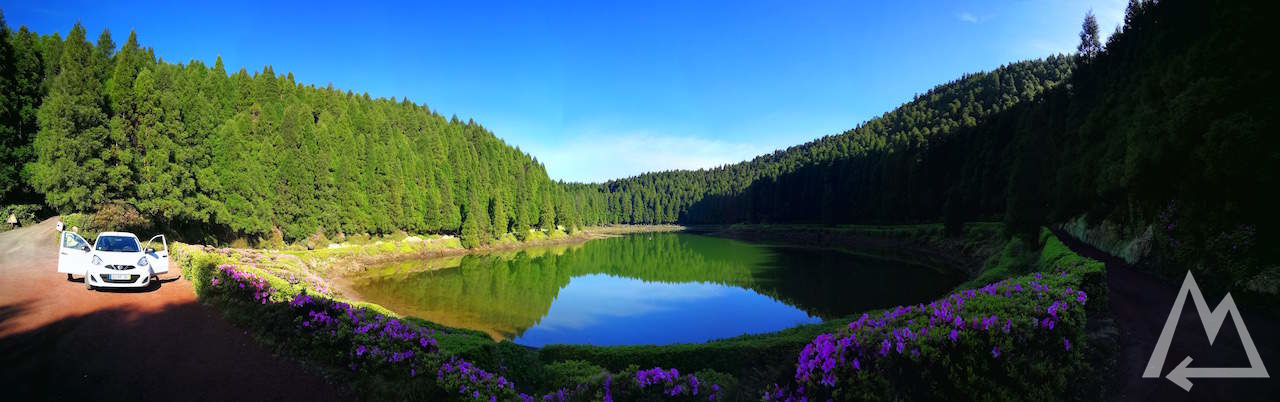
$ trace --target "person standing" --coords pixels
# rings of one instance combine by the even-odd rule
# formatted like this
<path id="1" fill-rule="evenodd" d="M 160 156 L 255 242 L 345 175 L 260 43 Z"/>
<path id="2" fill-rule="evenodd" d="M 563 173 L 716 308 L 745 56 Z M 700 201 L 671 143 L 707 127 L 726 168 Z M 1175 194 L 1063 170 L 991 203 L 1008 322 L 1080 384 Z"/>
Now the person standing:
<path id="1" fill-rule="evenodd" d="M 58 232 L 62 232 L 64 229 L 64 224 L 59 220 L 56 224 L 56 229 Z"/>
<path id="2" fill-rule="evenodd" d="M 9 216 L 6 221 L 10 227 L 10 229 L 14 229 L 16 228 L 18 224 L 18 220 L 17 219 L 16 214 L 11 212 Z"/>

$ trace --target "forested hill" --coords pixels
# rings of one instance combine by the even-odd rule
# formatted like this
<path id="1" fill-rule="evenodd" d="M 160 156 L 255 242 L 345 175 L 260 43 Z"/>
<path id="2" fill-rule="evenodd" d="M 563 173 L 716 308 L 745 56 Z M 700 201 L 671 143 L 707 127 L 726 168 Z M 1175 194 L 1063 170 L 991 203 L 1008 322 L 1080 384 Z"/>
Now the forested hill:
<path id="1" fill-rule="evenodd" d="M 1161 265 L 1179 273 L 1188 268 L 1210 273 L 1206 279 L 1218 285 L 1279 273 L 1262 269 L 1280 262 L 1280 216 L 1280 138 L 1277 123 L 1280 113 L 1275 65 L 1265 56 L 1275 52 L 1269 22 L 1280 16 L 1275 2 L 1255 1 L 1130 1 L 1124 24 L 1103 45 L 1096 21 L 1086 17 L 1078 53 L 1072 58 L 1018 64 L 949 84 L 853 131 L 739 164 L 711 170 L 654 173 L 593 186 L 576 186 L 575 191 L 600 194 L 609 199 L 607 215 L 616 221 L 710 223 L 892 223 L 945 220 L 952 226 L 974 218 L 1002 217 L 1012 230 L 1033 239 L 1040 226 L 1085 217 L 1092 225 L 1106 220 L 1135 238 L 1151 227 L 1152 255 L 1173 263 Z M 1071 68 L 1070 76 L 1057 85 L 1050 86 Z"/>
<path id="2" fill-rule="evenodd" d="M 990 72 L 966 75 L 957 80 L 938 86 L 895 109 L 843 133 L 824 137 L 807 143 L 757 157 L 749 161 L 710 169 L 673 171 L 650 173 L 597 185 L 572 185 L 573 193 L 596 194 L 608 208 L 600 218 L 607 222 L 636 223 L 728 223 L 753 220 L 748 209 L 740 216 L 728 211 L 711 211 L 695 206 L 711 198 L 741 194 L 757 181 L 774 179 L 801 169 L 893 150 L 925 148 L 932 141 L 960 129 L 976 127 L 983 118 L 1005 110 L 1023 101 L 1030 100 L 1069 77 L 1074 64 L 1068 56 L 1052 56 L 1046 59 L 1009 64 Z M 826 188 L 811 188 L 801 195 L 833 190 L 830 183 Z"/>
<path id="3" fill-rule="evenodd" d="M 556 211 L 559 190 L 535 159 L 508 145 L 474 122 L 442 117 L 424 105 L 299 84 L 290 74 L 278 75 L 269 66 L 259 72 L 226 72 L 220 58 L 212 67 L 196 60 L 182 65 L 160 60 L 131 33 L 119 51 L 108 30 L 91 45 L 79 23 L 63 39 L 56 33 L 42 36 L 23 28 L 0 32 L 0 92 L 3 96 L 3 192 L 8 202 L 36 199 L 63 213 L 93 211 L 107 204 L 148 219 L 156 226 L 197 228 L 197 232 L 291 240 L 315 234 L 414 232 L 465 232 L 471 244 L 514 231 L 521 234 L 530 226 L 566 223 L 573 211 Z"/>

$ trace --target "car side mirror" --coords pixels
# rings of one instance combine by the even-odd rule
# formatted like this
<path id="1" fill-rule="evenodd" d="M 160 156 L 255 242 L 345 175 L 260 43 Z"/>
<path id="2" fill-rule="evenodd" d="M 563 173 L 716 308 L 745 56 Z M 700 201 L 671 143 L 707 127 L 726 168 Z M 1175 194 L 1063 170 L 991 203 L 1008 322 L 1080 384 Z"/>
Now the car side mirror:
<path id="1" fill-rule="evenodd" d="M 90 247 L 86 245 L 85 245 L 81 247 L 81 249 L 82 251 L 87 252 L 91 251 Z"/>
<path id="2" fill-rule="evenodd" d="M 146 247 L 145 252 L 148 254 L 155 254 L 156 252 L 154 248 L 149 248 L 151 247 L 147 248 Z"/>

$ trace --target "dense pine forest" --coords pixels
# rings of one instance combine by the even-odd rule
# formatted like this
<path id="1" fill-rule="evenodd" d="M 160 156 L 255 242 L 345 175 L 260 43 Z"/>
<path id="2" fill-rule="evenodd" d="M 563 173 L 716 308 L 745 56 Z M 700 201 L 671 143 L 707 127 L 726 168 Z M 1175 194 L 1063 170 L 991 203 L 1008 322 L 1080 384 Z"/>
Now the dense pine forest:
<path id="1" fill-rule="evenodd" d="M 276 74 L 270 66 L 258 72 L 226 72 L 220 57 L 211 67 L 199 61 L 177 64 L 160 60 L 131 33 L 119 51 L 109 30 L 90 43 L 84 28 L 77 23 L 63 40 L 58 34 L 39 35 L 23 27 L 14 32 L 3 25 L 0 64 L 4 148 L 2 178 L 5 203 L 42 202 L 61 213 L 94 211 L 105 207 L 136 215 L 159 227 L 193 227 L 228 238 L 237 236 L 278 237 L 289 241 L 317 234 L 388 233 L 394 231 L 462 233 L 471 246 L 510 232 L 525 234 L 530 227 L 575 226 L 575 212 L 536 159 L 506 144 L 478 123 L 440 116 L 425 105 L 300 84 L 289 74 Z"/>
<path id="2" fill-rule="evenodd" d="M 972 74 L 937 87 L 894 110 L 850 130 L 736 164 L 711 169 L 650 173 L 593 186 L 571 186 L 578 191 L 608 193 L 606 221 L 630 223 L 667 223 L 806 222 L 839 223 L 868 219 L 878 220 L 925 219 L 934 212 L 928 205 L 904 209 L 898 196 L 925 204 L 938 197 L 933 185 L 905 180 L 918 172 L 918 164 L 884 158 L 894 153 L 919 152 L 929 148 L 930 143 L 957 131 L 975 127 L 990 116 L 1035 98 L 1069 77 L 1074 63 L 1069 56 L 1052 56 L 1047 59 L 1010 64 L 991 72 Z M 851 199 L 865 192 L 884 199 L 865 203 Z M 864 168 L 847 165 L 853 161 L 868 165 Z M 990 188 L 999 193 L 999 185 Z"/>
<path id="3" fill-rule="evenodd" d="M 1091 15 L 1083 24 L 1077 53 L 1011 64 L 940 85 L 896 109 L 845 132 L 727 166 L 691 171 L 655 172 L 599 184 L 554 183 L 534 158 L 507 144 L 477 123 L 441 116 L 424 105 L 301 84 L 272 70 L 227 72 L 221 63 L 161 61 L 132 34 L 119 48 L 106 30 L 91 44 L 81 26 L 72 27 L 66 38 L 5 27 L 0 32 L 0 132 L 4 142 L 0 181 L 5 203 L 41 203 L 61 213 L 114 208 L 133 212 L 165 228 L 195 228 L 223 239 L 243 236 L 295 240 L 318 234 L 413 232 L 458 233 L 469 247 L 527 229 L 619 223 L 893 223 L 945 221 L 954 229 L 967 220 L 1004 220 L 1011 232 L 1033 240 L 1040 227 L 1083 217 L 1090 223 L 1111 222 L 1134 232 L 1156 227 L 1155 254 L 1177 265 L 1222 272 L 1230 280 L 1251 276 L 1278 257 L 1274 247 L 1280 222 L 1275 191 L 1280 155 L 1276 137 L 1276 79 L 1270 65 L 1259 61 L 1270 53 L 1265 17 L 1273 5 L 1261 2 L 1133 0 L 1124 21 L 1105 43 Z"/>

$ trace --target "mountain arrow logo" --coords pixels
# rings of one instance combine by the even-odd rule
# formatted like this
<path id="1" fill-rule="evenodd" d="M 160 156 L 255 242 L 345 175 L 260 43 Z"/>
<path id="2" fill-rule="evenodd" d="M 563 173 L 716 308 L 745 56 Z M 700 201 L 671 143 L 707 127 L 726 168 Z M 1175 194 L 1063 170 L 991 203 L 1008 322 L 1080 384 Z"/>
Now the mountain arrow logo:
<path id="1" fill-rule="evenodd" d="M 1147 366 L 1143 374 L 1143 378 L 1158 378 L 1166 358 L 1171 341 L 1184 306 L 1187 295 L 1190 294 L 1198 313 L 1202 320 L 1210 345 L 1212 345 L 1228 313 L 1232 316 L 1248 358 L 1251 367 L 1187 367 L 1194 360 L 1188 356 L 1174 369 L 1168 372 L 1167 379 L 1189 392 L 1193 384 L 1187 378 L 1270 378 L 1238 310 L 1230 294 L 1226 295 L 1216 309 L 1211 312 L 1189 270 Z"/>

